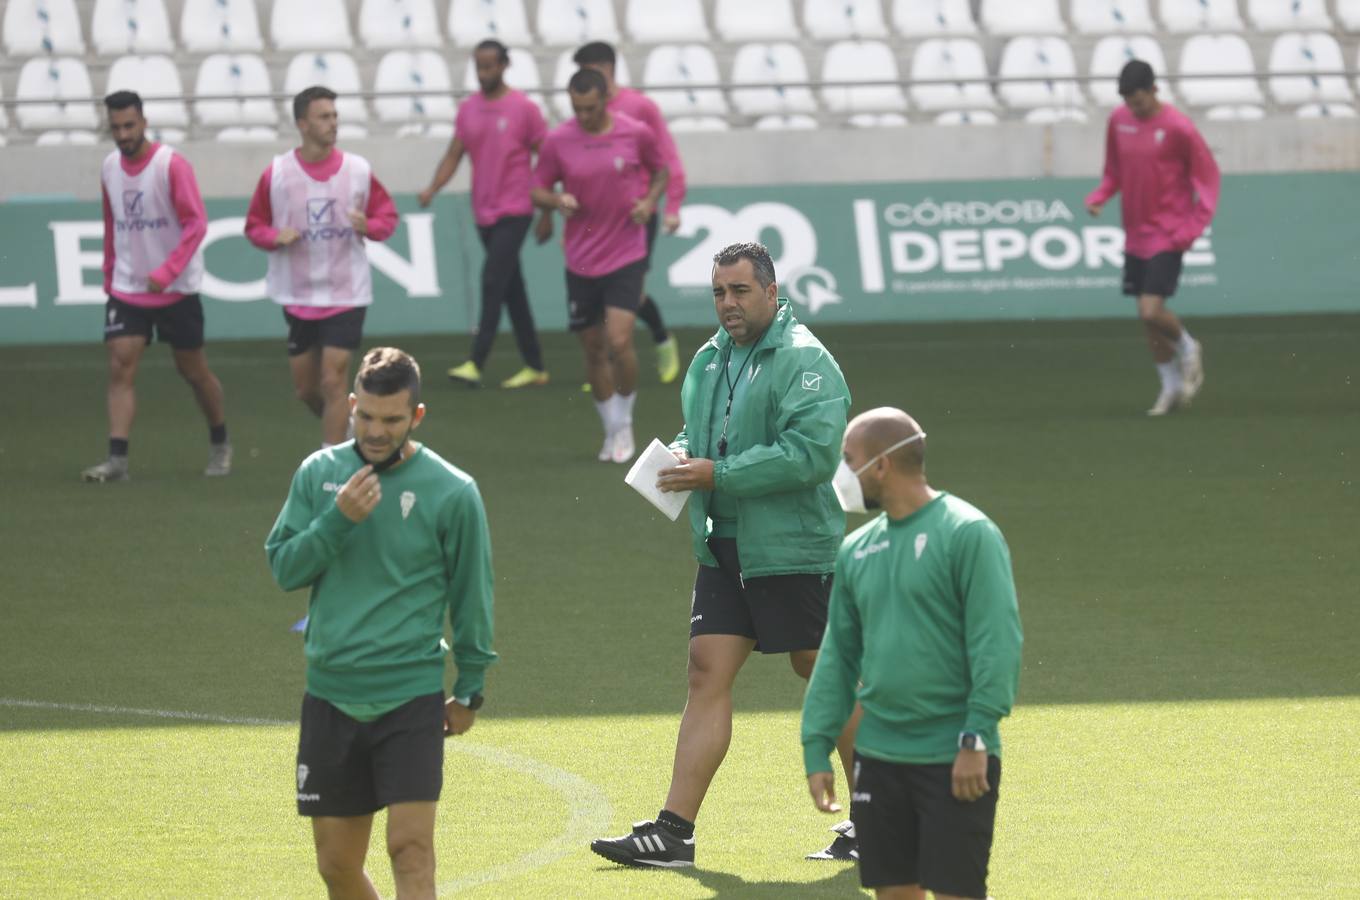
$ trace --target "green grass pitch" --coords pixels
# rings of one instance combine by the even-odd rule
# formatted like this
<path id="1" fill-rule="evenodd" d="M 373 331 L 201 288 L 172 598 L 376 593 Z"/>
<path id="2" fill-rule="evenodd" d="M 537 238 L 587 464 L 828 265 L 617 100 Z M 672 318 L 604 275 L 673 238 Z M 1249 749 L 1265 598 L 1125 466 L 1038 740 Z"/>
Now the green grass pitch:
<path id="1" fill-rule="evenodd" d="M 818 328 L 846 371 L 858 411 L 886 403 L 906 407 L 930 431 L 930 480 L 986 509 L 1007 533 L 1015 561 L 1027 642 L 1018 706 L 1003 728 L 1006 756 L 991 888 L 996 897 L 1356 897 L 1360 888 L 1360 316 L 1202 320 L 1208 383 L 1194 410 L 1157 421 L 1142 416 L 1157 387 L 1134 321 Z M 212 345 L 208 352 L 225 386 L 237 467 L 230 479 L 203 480 L 207 433 L 164 348 L 152 348 L 141 372 L 130 485 L 81 485 L 77 473 L 104 452 L 102 348 L 4 348 L 0 423 L 0 897 L 321 897 L 307 826 L 293 812 L 295 725 L 303 672 L 300 638 L 288 630 L 306 603 L 272 585 L 261 547 L 297 463 L 318 441 L 318 428 L 290 393 L 282 341 Z M 692 565 L 684 525 L 663 520 L 622 484 L 623 468 L 596 462 L 598 419 L 580 385 L 579 353 L 566 335 L 545 335 L 552 386 L 519 393 L 454 389 L 441 372 L 465 353 L 466 338 L 401 340 L 425 365 L 430 413 L 419 437 L 479 478 L 491 519 L 497 567 L 497 650 L 485 711 L 468 737 L 450 740 L 437 837 L 441 888 L 486 897 L 831 897 L 857 893 L 853 868 L 801 859 L 831 836 L 805 794 L 796 730 L 802 687 L 781 658 L 753 658 L 739 682 L 734 743 L 699 819 L 698 869 L 688 873 L 630 872 L 590 855 L 587 841 L 653 815 L 663 800 L 681 705 Z M 679 394 L 645 372 L 636 425 L 640 441 L 676 432 Z M 370 870 L 381 891 L 392 890 L 381 839 L 370 849 Z M 518 368 L 504 333 L 490 367 L 493 381 Z M 703 336 L 691 330 L 680 335 L 688 353 Z"/>

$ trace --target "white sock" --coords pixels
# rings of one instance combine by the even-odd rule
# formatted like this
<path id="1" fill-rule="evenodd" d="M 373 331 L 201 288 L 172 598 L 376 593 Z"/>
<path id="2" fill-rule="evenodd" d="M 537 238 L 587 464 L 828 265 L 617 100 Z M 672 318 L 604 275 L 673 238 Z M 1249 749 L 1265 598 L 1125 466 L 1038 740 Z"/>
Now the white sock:
<path id="1" fill-rule="evenodd" d="M 614 409 L 614 402 L 617 394 L 603 401 L 595 401 L 595 406 L 602 422 L 606 435 L 612 434 L 616 429 Z"/>
<path id="2" fill-rule="evenodd" d="M 1163 392 L 1179 391 L 1182 384 L 1181 374 L 1179 365 L 1174 361 L 1156 364 L 1161 381 Z"/>
<path id="3" fill-rule="evenodd" d="M 634 406 L 637 397 L 636 392 L 630 395 L 625 395 L 621 393 L 617 393 L 612 397 L 614 422 L 620 427 L 631 426 Z"/>
<path id="4" fill-rule="evenodd" d="M 1183 356 L 1190 353 L 1194 350 L 1195 343 L 1188 330 L 1182 327 L 1182 332 L 1177 347 L 1178 354 Z"/>

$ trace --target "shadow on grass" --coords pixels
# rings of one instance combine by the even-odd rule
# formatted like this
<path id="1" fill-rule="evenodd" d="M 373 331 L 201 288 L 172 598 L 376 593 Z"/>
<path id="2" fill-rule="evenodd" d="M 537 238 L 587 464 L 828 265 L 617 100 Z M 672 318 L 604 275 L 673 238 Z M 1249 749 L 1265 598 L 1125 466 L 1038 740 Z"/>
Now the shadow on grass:
<path id="1" fill-rule="evenodd" d="M 700 868 L 680 870 L 677 874 L 694 880 L 713 893 L 715 900 L 738 898 L 742 900 L 781 900 L 791 897 L 842 897 L 859 893 L 860 889 L 857 866 L 846 864 L 808 861 L 809 866 L 834 866 L 839 870 L 820 880 L 811 882 L 775 881 L 750 881 L 731 873 L 705 870 Z"/>

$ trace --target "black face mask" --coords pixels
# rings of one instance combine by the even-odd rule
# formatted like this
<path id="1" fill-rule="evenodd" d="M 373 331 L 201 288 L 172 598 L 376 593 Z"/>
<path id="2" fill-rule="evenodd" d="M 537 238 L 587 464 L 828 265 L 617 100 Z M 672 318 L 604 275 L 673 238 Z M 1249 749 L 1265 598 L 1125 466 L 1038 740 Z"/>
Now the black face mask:
<path id="1" fill-rule="evenodd" d="M 401 461 L 401 451 L 405 444 L 405 440 L 403 440 L 389 457 L 377 463 L 372 463 L 364 457 L 356 441 L 353 448 L 363 464 L 372 466 L 374 473 L 380 473 L 390 468 L 397 463 Z"/>

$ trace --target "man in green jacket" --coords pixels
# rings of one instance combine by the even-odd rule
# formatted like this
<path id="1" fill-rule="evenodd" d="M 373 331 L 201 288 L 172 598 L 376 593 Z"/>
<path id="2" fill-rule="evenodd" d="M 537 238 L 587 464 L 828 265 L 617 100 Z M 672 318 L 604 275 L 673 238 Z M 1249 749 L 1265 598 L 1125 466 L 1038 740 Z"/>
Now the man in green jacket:
<path id="1" fill-rule="evenodd" d="M 733 682 L 752 650 L 788 654 L 794 671 L 803 678 L 810 676 L 825 625 L 832 567 L 844 532 L 844 517 L 829 482 L 836 468 L 851 396 L 836 361 L 809 330 L 794 319 L 788 302 L 779 299 L 773 264 L 766 248 L 758 244 L 734 244 L 715 256 L 712 284 L 720 330 L 695 354 L 680 393 L 685 426 L 671 446 L 679 465 L 661 472 L 657 487 L 664 491 L 694 491 L 688 503 L 695 556 L 699 562 L 691 610 L 687 702 L 680 726 L 669 793 L 657 820 L 637 824 L 630 835 L 591 842 L 595 853 L 627 866 L 688 867 L 694 863 L 694 819 L 731 740 Z M 845 740 L 848 765 L 851 740 Z"/>
<path id="2" fill-rule="evenodd" d="M 833 483 L 846 511 L 882 508 L 883 513 L 847 537 L 838 554 L 826 633 L 803 706 L 802 741 L 810 792 L 819 809 L 833 812 L 835 800 L 828 757 L 858 700 L 863 712 L 855 740 L 852 818 L 857 832 L 861 881 L 882 900 L 914 900 L 930 890 L 937 899 L 984 897 L 1001 770 L 999 722 L 1012 708 L 1019 674 L 1022 634 L 1009 551 L 999 529 L 976 507 L 928 485 L 924 467 L 926 433 L 902 410 L 881 407 L 854 418 L 845 434 L 844 459 Z"/>
<path id="3" fill-rule="evenodd" d="M 305 642 L 307 666 L 297 761 L 298 814 L 311 817 L 318 867 L 331 897 L 377 897 L 363 869 L 374 811 L 387 807 L 387 845 L 399 897 L 435 897 L 433 823 L 442 785 L 443 739 L 468 731 L 481 704 L 485 670 L 492 662 L 493 600 L 490 540 L 482 500 L 472 478 L 410 437 L 423 418 L 419 367 L 408 354 L 393 348 L 377 348 L 364 356 L 350 400 L 356 439 L 312 454 L 297 470 L 286 502 L 265 544 L 274 579 L 284 590 L 311 587 Z M 444 702 L 444 616 L 451 622 L 457 675 L 450 700 Z"/>

